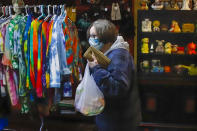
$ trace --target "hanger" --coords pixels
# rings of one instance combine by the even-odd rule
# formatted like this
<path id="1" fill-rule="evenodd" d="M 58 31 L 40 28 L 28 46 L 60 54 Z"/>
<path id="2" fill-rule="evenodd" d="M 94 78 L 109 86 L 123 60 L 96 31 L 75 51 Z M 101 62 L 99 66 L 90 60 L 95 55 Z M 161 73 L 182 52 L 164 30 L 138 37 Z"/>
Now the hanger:
<path id="1" fill-rule="evenodd" d="M 53 21 L 56 15 L 56 11 L 57 5 L 53 5 L 53 17 L 51 18 Z"/>
<path id="2" fill-rule="evenodd" d="M 59 16 L 61 13 L 61 5 L 59 5 L 57 6 L 57 10 L 56 14 Z"/>
<path id="3" fill-rule="evenodd" d="M 44 13 L 44 8 L 43 10 L 44 6 L 42 5 L 40 5 L 40 10 L 41 14 L 38 18 L 38 20 L 39 20 L 43 19 L 46 15 Z"/>
<path id="4" fill-rule="evenodd" d="M 25 8 L 26 16 L 30 15 L 28 13 L 28 5 L 25 5 Z"/>
<path id="5" fill-rule="evenodd" d="M 9 6 L 9 16 L 12 16 L 12 9 L 11 11 L 12 7 L 13 6 Z"/>
<path id="6" fill-rule="evenodd" d="M 52 16 L 50 12 L 50 9 L 51 5 L 48 5 L 47 8 L 47 12 L 48 14 L 44 20 L 45 21 L 46 21 Z"/>
<path id="7" fill-rule="evenodd" d="M 6 5 L 5 10 L 6 17 L 9 17 L 9 6 L 7 6 Z"/>
<path id="8" fill-rule="evenodd" d="M 37 6 L 34 6 L 34 13 L 37 13 Z"/>
<path id="9" fill-rule="evenodd" d="M 3 10 L 4 14 L 3 19 L 7 18 L 6 17 L 6 6 L 4 6 Z"/>
<path id="10" fill-rule="evenodd" d="M 61 7 L 61 14 L 59 15 L 66 17 L 67 13 L 64 7 L 64 5 L 59 6 Z"/>
<path id="11" fill-rule="evenodd" d="M 2 6 L 2 13 L 3 13 L 1 17 L 0 18 L 0 19 L 4 17 L 5 15 L 5 11 L 4 10 L 5 6 Z"/>

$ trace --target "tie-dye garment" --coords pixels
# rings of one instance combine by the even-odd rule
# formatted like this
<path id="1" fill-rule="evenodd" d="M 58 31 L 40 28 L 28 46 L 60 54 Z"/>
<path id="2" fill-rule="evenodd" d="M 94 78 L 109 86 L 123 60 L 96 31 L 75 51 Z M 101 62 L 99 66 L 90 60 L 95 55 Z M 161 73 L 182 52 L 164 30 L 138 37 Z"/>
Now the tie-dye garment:
<path id="1" fill-rule="evenodd" d="M 6 66 L 12 67 L 11 58 L 10 42 L 9 36 L 9 32 L 8 25 L 7 24 L 6 29 L 5 33 L 6 31 L 5 36 L 4 51 L 4 53 L 2 59 L 2 64 Z"/>
<path id="2" fill-rule="evenodd" d="M 24 55 L 26 67 L 27 72 L 26 70 L 26 88 L 31 89 L 32 89 L 32 84 L 29 82 L 31 82 L 30 79 L 30 30 L 32 19 L 32 15 L 28 15 L 26 26 L 24 31 L 23 42 Z"/>
<path id="3" fill-rule="evenodd" d="M 54 20 L 53 24 L 52 35 L 49 52 L 49 62 L 50 66 L 49 64 L 50 68 L 50 87 L 53 88 L 60 88 L 60 84 L 61 80 L 60 75 L 60 66 L 57 46 L 57 37 L 58 37 L 57 35 L 59 30 L 57 28 L 58 24 L 57 26 L 58 22 L 57 21 L 57 16 Z M 50 40 L 50 37 L 49 38 Z"/>
<path id="4" fill-rule="evenodd" d="M 30 39 L 30 78 L 33 88 L 36 89 L 36 93 L 38 97 L 42 97 L 42 89 L 41 87 L 37 87 L 37 83 L 36 85 L 37 79 L 37 68 L 38 64 L 37 66 L 38 58 L 38 30 L 39 26 L 41 23 L 41 21 L 35 20 L 31 23 Z"/>
<path id="5" fill-rule="evenodd" d="M 30 70 L 30 43 L 29 39 L 30 37 L 30 28 L 32 19 L 32 15 L 30 13 L 27 18 L 27 20 L 24 32 L 23 39 L 23 43 L 22 41 L 23 45 L 22 44 L 23 48 L 23 55 L 25 60 L 26 68 L 26 77 L 24 81 L 27 81 L 25 82 L 26 84 L 26 89 L 25 87 L 26 91 L 25 89 L 26 92 L 23 97 L 19 98 L 21 99 L 20 103 L 21 101 L 21 113 L 23 113 L 27 114 L 30 110 L 30 98 L 29 93 L 31 88 L 32 90 L 32 84 L 30 82 L 30 74 L 29 76 Z"/>
<path id="6" fill-rule="evenodd" d="M 47 64 L 46 69 L 46 88 L 49 88 L 50 86 L 50 73 L 49 58 L 49 52 L 51 41 L 52 36 L 53 22 L 55 21 L 51 20 L 48 25 L 47 27 L 46 40 L 46 66 Z"/>

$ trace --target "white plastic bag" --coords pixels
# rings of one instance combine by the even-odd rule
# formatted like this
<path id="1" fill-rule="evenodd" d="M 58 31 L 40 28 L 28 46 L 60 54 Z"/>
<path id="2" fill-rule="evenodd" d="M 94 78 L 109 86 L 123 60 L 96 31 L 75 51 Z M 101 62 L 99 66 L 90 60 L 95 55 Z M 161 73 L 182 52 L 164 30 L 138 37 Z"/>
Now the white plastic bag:
<path id="1" fill-rule="evenodd" d="M 105 104 L 103 93 L 100 90 L 96 84 L 95 80 L 94 79 L 90 74 L 89 67 L 90 66 L 86 65 L 85 72 L 84 76 L 81 82 L 78 86 L 76 90 L 75 101 L 75 106 L 76 110 L 87 116 L 93 116 L 98 114 L 102 112 L 104 108 Z"/>

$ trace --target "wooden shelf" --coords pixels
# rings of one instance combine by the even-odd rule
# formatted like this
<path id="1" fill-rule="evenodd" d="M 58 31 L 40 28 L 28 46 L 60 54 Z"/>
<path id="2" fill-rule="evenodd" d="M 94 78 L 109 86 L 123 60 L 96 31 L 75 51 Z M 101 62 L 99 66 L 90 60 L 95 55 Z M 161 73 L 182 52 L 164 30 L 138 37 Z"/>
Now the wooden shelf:
<path id="1" fill-rule="evenodd" d="M 152 123 L 148 122 L 150 123 L 146 122 L 141 122 L 140 125 L 140 127 L 150 127 L 165 128 L 174 128 L 183 130 L 184 129 L 197 129 L 197 126 L 193 124 L 182 124 L 178 123 L 180 124 L 174 123 Z"/>
<path id="2" fill-rule="evenodd" d="M 149 84 L 147 85 L 164 85 L 181 86 L 197 86 L 197 76 L 180 76 L 172 74 L 158 73 L 153 73 L 151 74 L 139 74 L 138 76 L 138 80 L 139 84 L 145 85 Z"/>
<path id="3" fill-rule="evenodd" d="M 155 53 L 150 53 L 146 54 L 139 54 L 140 57 L 143 57 L 143 59 L 146 58 L 161 58 L 166 57 L 164 58 L 169 57 L 176 57 L 189 58 L 197 58 L 197 55 L 193 55 L 183 54 L 184 55 L 178 54 L 161 54 L 157 53 L 159 54 Z"/>
<path id="4" fill-rule="evenodd" d="M 197 32 L 182 32 L 178 33 L 174 32 L 176 33 L 170 32 L 138 32 L 145 35 L 175 35 L 186 36 L 190 36 L 197 35 Z"/>

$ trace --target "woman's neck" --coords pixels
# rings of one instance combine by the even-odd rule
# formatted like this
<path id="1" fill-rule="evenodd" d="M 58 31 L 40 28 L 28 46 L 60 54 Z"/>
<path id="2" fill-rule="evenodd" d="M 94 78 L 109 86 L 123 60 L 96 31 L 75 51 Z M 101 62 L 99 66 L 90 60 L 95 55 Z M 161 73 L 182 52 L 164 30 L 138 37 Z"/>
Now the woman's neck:
<path id="1" fill-rule="evenodd" d="M 104 45 L 100 51 L 104 53 L 108 50 L 109 50 L 112 45 L 112 43 L 106 43 L 108 44 L 104 44 Z"/>

